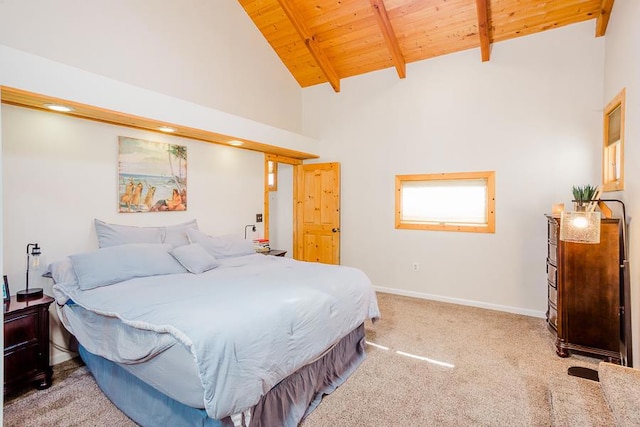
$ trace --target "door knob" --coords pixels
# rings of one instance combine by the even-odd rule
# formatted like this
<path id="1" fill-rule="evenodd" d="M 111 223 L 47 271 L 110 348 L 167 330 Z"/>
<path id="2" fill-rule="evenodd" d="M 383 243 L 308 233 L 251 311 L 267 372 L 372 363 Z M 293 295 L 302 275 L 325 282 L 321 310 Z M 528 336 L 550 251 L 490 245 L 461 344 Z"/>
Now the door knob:
<path id="1" fill-rule="evenodd" d="M 333 233 L 340 232 L 340 228 L 332 228 L 332 231 Z"/>

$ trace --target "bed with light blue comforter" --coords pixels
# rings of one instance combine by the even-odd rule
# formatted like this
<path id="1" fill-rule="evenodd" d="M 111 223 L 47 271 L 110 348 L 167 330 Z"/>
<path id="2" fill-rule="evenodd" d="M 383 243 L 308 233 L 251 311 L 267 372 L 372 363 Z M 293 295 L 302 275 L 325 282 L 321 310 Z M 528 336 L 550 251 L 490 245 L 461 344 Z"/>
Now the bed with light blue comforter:
<path id="1" fill-rule="evenodd" d="M 287 376 L 317 359 L 341 339 L 368 319 L 377 319 L 379 315 L 375 294 L 368 278 L 362 271 L 354 268 L 296 261 L 291 259 L 255 254 L 217 260 L 220 266 L 200 274 L 179 273 L 137 277 L 89 288 L 71 280 L 55 283 L 54 289 L 59 315 L 65 326 L 87 350 L 106 359 L 125 365 L 143 363 L 156 357 L 174 346 L 182 346 L 190 353 L 203 389 L 203 405 L 209 417 L 219 419 L 244 412 L 256 405 L 261 397 Z"/>

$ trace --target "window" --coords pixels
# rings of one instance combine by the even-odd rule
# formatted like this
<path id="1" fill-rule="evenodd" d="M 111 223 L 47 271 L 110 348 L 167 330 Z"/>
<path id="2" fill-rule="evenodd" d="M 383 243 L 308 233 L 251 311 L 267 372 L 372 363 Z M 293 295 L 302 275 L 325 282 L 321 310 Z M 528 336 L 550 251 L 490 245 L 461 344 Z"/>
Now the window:
<path id="1" fill-rule="evenodd" d="M 476 232 L 495 233 L 495 171 L 485 172 L 451 173 L 412 175 L 396 175 L 396 207 L 395 224 L 396 228 L 410 229 Z"/>
<path id="2" fill-rule="evenodd" d="M 603 169 L 603 191 L 617 191 L 624 189 L 624 124 L 625 102 L 625 88 L 605 107 L 604 116 Z"/>
<path id="3" fill-rule="evenodd" d="M 276 162 L 271 160 L 268 160 L 267 170 L 268 187 L 269 191 L 277 191 L 277 171 L 278 167 Z"/>

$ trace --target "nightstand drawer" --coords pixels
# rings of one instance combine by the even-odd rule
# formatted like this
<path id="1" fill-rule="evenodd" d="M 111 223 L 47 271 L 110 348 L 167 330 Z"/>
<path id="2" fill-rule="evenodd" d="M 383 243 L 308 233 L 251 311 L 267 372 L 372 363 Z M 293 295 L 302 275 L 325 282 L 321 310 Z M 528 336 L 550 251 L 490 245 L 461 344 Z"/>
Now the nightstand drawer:
<path id="1" fill-rule="evenodd" d="M 49 306 L 55 300 L 45 294 L 42 298 L 20 301 L 14 296 L 3 306 L 4 320 L 4 394 L 8 395 L 18 390 L 26 383 L 30 383 L 40 390 L 49 387 L 52 381 L 52 371 L 49 361 L 50 352 L 49 345 Z"/>
<path id="2" fill-rule="evenodd" d="M 4 327 L 4 345 L 5 353 L 14 347 L 31 343 L 36 343 L 38 340 L 38 312 L 32 312 L 23 314 L 9 320 L 5 320 Z"/>
<path id="3" fill-rule="evenodd" d="M 39 349 L 37 342 L 27 347 L 23 347 L 16 351 L 12 352 L 7 352 L 5 349 L 4 362 L 4 379 L 5 383 L 9 383 L 18 380 L 22 377 L 28 377 L 33 375 L 33 373 L 37 371 L 41 361 Z"/>

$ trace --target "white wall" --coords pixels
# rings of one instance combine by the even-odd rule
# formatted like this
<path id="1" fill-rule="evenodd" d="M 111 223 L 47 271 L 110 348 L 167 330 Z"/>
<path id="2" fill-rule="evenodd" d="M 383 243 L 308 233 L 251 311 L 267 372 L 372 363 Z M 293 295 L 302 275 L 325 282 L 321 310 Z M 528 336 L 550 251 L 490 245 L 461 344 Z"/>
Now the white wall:
<path id="1" fill-rule="evenodd" d="M 640 366 L 640 225 L 637 218 L 640 217 L 640 41 L 640 26 L 640 3 L 636 0 L 617 0 L 614 5 L 607 31 L 605 45 L 604 105 L 616 95 L 622 88 L 626 88 L 625 143 L 625 184 L 624 191 L 604 194 L 605 198 L 620 198 L 625 202 L 628 216 L 636 219 L 629 222 L 629 251 L 630 259 L 632 311 L 633 323 L 632 334 L 634 361 L 634 367 Z M 610 204 L 614 209 L 617 204 Z"/>
<path id="2" fill-rule="evenodd" d="M 399 81 L 393 68 L 344 80 L 339 96 L 324 85 L 303 90 L 303 120 L 305 133 L 321 141 L 323 161 L 342 162 L 341 263 L 362 268 L 378 287 L 396 292 L 543 316 L 546 310 L 547 290 L 545 278 L 546 220 L 543 214 L 549 212 L 554 202 L 570 203 L 572 185 L 599 183 L 599 155 L 593 148 L 600 143 L 604 49 L 604 40 L 594 38 L 594 22 L 574 25 L 494 45 L 490 62 L 482 63 L 476 49 L 407 65 L 407 78 Z M 472 171 L 496 170 L 496 234 L 485 234 L 400 230 L 394 229 L 394 175 L 401 174 Z M 411 271 L 412 262 L 421 264 L 418 272 Z"/>
<path id="3" fill-rule="evenodd" d="M 95 0 L 89 1 L 67 0 L 6 0 L 0 2 L 0 40 L 1 44 L 120 81 L 292 131 L 299 131 L 301 120 L 301 89 L 240 5 L 237 0 Z"/>
<path id="4" fill-rule="evenodd" d="M 72 254 L 97 249 L 93 218 L 113 223 L 145 226 L 177 224 L 195 218 L 201 230 L 211 234 L 244 234 L 244 225 L 254 223 L 255 215 L 263 210 L 263 154 L 121 127 L 5 105 L 2 109 L 4 232 L 3 247 L 4 274 L 8 275 L 12 293 L 24 288 L 26 243 L 38 242 L 48 263 Z M 118 135 L 186 145 L 188 154 L 188 210 L 184 212 L 117 214 L 118 190 Z M 56 318 L 52 316 L 52 338 L 61 345 L 65 341 Z M 41 287 L 51 296 L 51 279 L 33 277 L 32 286 Z M 65 355 L 54 349 L 52 359 L 54 363 L 64 360 Z"/>

